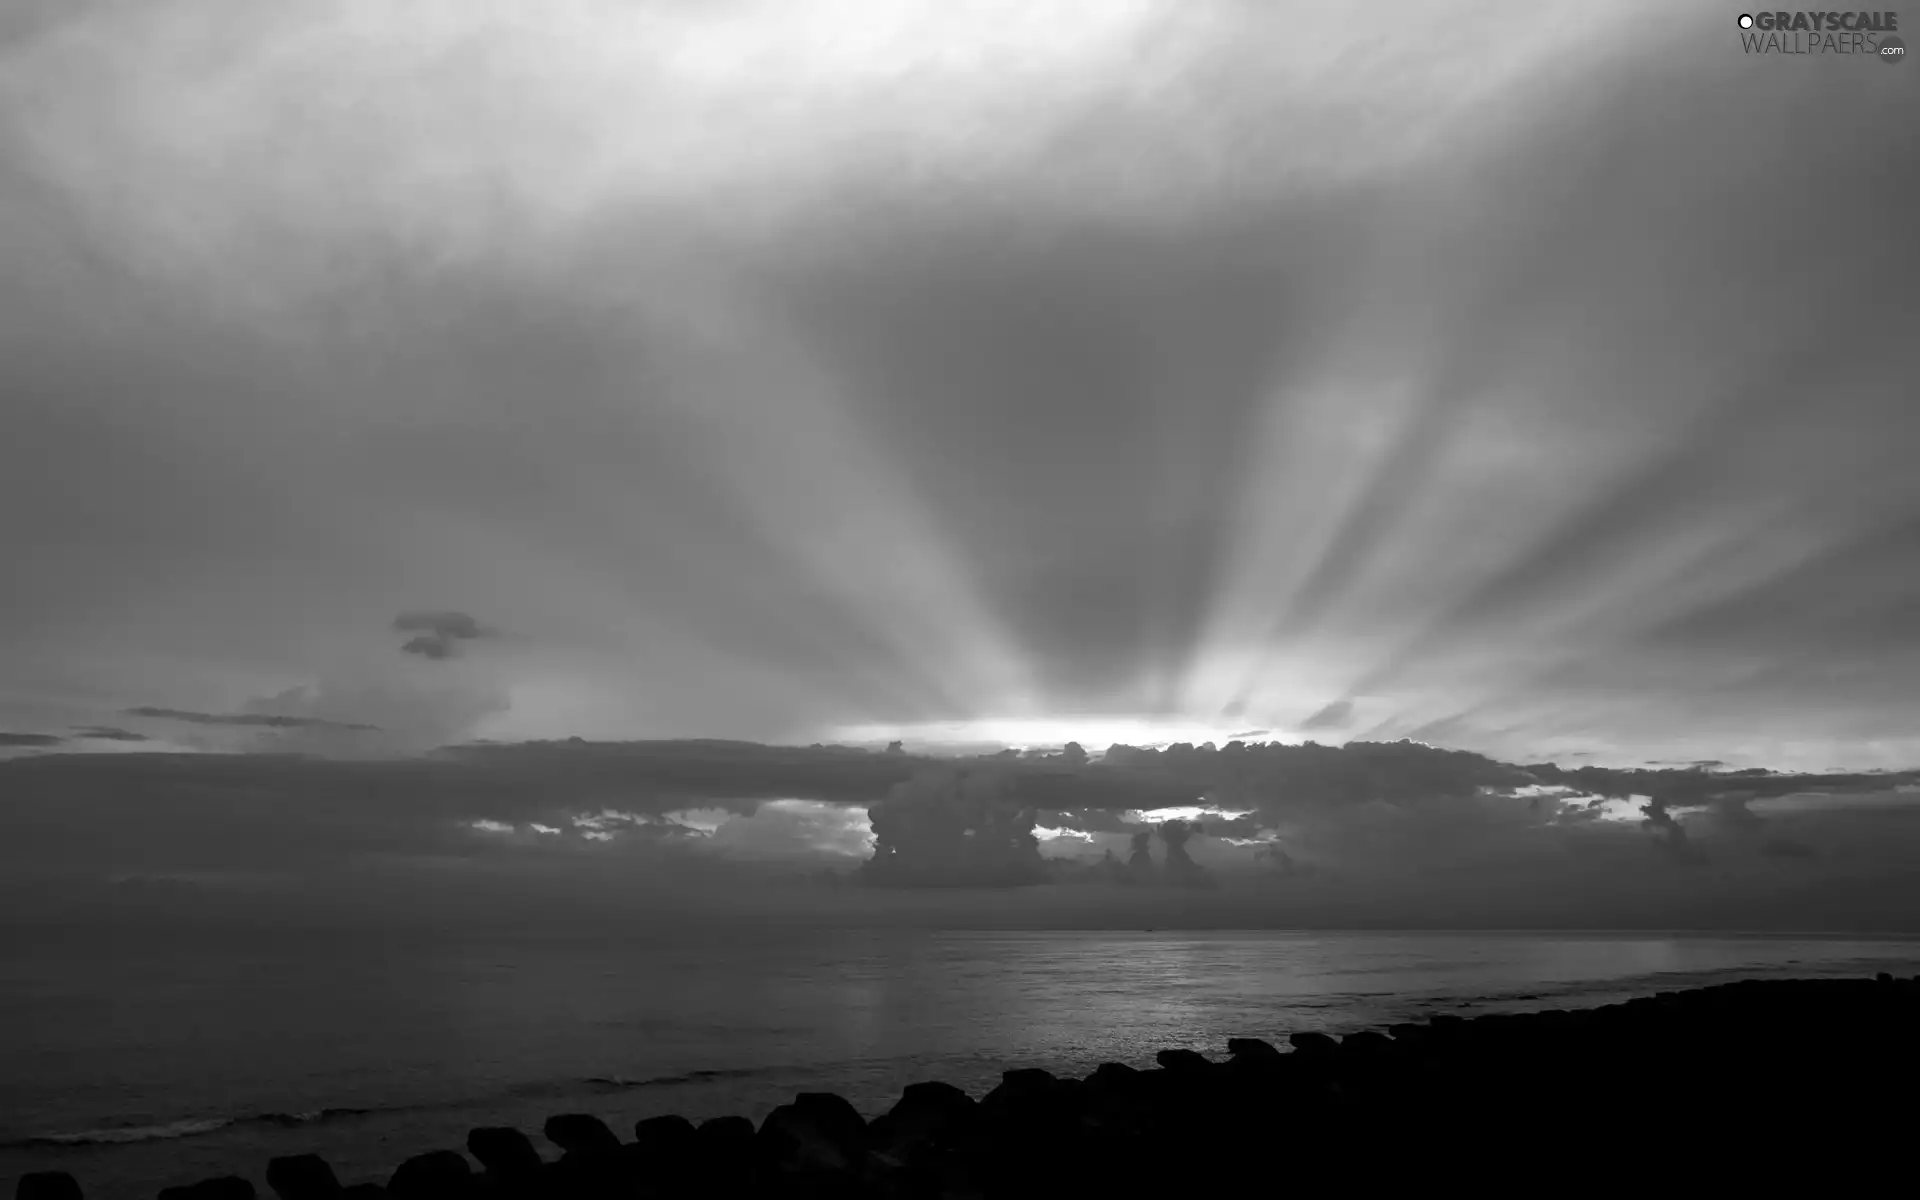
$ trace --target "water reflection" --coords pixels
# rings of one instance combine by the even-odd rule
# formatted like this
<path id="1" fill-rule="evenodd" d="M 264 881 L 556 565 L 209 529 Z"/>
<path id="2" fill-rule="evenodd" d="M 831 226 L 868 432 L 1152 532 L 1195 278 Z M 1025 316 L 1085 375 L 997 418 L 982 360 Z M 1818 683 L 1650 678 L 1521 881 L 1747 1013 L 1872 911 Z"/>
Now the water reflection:
<path id="1" fill-rule="evenodd" d="M 899 930 L 476 944 L 323 943 L 152 947 L 102 958 L 75 951 L 1 969 L 0 1019 L 35 1030 L 38 1049 L 0 1046 L 0 1126 L 25 1132 L 216 1114 L 420 1102 L 428 1107 L 367 1117 L 352 1127 L 240 1128 L 211 1137 L 108 1151 L 132 1178 L 152 1178 L 168 1164 L 252 1161 L 309 1148 L 383 1169 L 416 1150 L 457 1143 L 473 1124 L 537 1125 L 564 1107 L 596 1112 L 617 1126 L 657 1113 L 761 1115 L 799 1090 L 838 1090 L 871 1112 L 886 1106 L 908 1082 L 938 1077 L 981 1092 L 1013 1064 L 1081 1073 L 1106 1060 L 1148 1065 L 1157 1050 L 1179 1045 L 1219 1054 L 1228 1038 L 1369 1027 L 1471 1004 L 1475 1009 L 1584 1004 L 1737 976 L 1920 971 L 1915 943 L 1636 935 L 1193 933 L 919 933 Z"/>

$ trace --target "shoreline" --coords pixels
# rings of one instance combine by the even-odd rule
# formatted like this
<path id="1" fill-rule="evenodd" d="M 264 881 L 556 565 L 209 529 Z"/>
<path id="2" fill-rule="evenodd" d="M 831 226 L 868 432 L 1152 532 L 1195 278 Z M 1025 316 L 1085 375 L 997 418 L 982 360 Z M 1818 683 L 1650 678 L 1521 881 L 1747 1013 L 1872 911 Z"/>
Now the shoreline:
<path id="1" fill-rule="evenodd" d="M 606 1195 L 869 1196 L 873 1197 L 1229 1193 L 1265 1176 L 1242 1152 L 1268 1142 L 1317 1149 L 1301 1161 L 1286 1153 L 1270 1169 L 1332 1180 L 1330 1158 L 1390 1145 L 1393 1155 L 1351 1167 L 1372 1178 L 1414 1178 L 1474 1144 L 1505 1147 L 1478 1171 L 1515 1172 L 1581 1145 L 1603 1173 L 1633 1162 L 1695 1172 L 1709 1182 L 1768 1171 L 1847 1173 L 1894 1162 L 1920 1091 L 1920 978 L 1877 977 L 1749 980 L 1645 996 L 1596 1007 L 1434 1017 L 1346 1035 L 1293 1033 L 1289 1046 L 1233 1038 L 1224 1059 L 1165 1049 L 1145 1071 L 1109 1062 L 1081 1079 L 1018 1067 L 979 1097 L 944 1083 L 913 1083 L 888 1111 L 869 1122 L 842 1096 L 805 1091 L 755 1125 L 745 1117 L 650 1117 L 618 1135 L 590 1113 L 559 1113 L 532 1137 L 510 1129 L 474 1130 L 465 1144 L 407 1158 L 376 1180 L 340 1180 L 313 1155 L 231 1165 L 238 1173 L 187 1187 L 150 1186 L 167 1200 L 237 1200 L 245 1196 L 581 1197 Z M 86 1194 L 84 1178 L 44 1172 L 20 1178 L 17 1200 L 52 1200 Z"/>

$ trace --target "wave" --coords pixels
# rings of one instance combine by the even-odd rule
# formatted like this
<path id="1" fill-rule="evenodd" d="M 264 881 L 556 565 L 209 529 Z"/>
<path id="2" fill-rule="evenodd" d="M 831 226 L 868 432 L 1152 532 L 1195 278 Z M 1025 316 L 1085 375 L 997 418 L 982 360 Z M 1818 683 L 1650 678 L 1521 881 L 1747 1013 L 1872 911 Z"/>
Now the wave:
<path id="1" fill-rule="evenodd" d="M 120 1145 L 195 1137 L 239 1126 L 256 1125 L 289 1128 L 388 1111 L 403 1111 L 412 1106 L 393 1106 L 389 1108 L 332 1107 L 302 1112 L 267 1112 L 207 1118 L 188 1118 L 152 1124 L 137 1124 L 85 1130 L 34 1135 L 3 1143 L 0 1147 L 77 1147 L 93 1145 Z"/>
<path id="2" fill-rule="evenodd" d="M 32 1136 L 6 1143 L 7 1147 L 32 1146 L 75 1146 L 121 1144 L 189 1137 L 214 1131 L 233 1123 L 226 1118 L 181 1120 L 151 1125 L 144 1125 Z"/>
<path id="3" fill-rule="evenodd" d="M 624 1090 L 705 1082 L 713 1080 L 747 1078 L 770 1074 L 775 1068 L 734 1068 L 698 1070 L 681 1074 L 638 1079 L 628 1079 L 616 1076 L 604 1077 L 591 1077 L 586 1081 L 589 1085 L 606 1090 Z"/>
<path id="4" fill-rule="evenodd" d="M 751 1077 L 770 1073 L 777 1068 L 754 1068 L 708 1069 L 669 1075 L 640 1078 L 594 1076 L 581 1080 L 523 1083 L 491 1095 L 432 1102 L 361 1107 L 330 1107 L 297 1112 L 269 1111 L 221 1116 L 185 1118 L 150 1124 L 136 1124 L 33 1135 L 0 1143 L 1 1148 L 114 1146 L 189 1138 L 247 1126 L 294 1128 L 350 1119 L 415 1112 L 455 1110 L 512 1100 L 565 1096 L 583 1091 L 610 1092 Z"/>

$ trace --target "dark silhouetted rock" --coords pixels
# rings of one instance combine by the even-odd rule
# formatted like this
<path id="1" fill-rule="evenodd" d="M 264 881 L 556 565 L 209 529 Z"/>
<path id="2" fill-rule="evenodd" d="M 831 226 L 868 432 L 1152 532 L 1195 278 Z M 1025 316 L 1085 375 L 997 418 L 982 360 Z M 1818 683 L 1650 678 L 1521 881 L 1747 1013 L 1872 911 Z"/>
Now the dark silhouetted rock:
<path id="1" fill-rule="evenodd" d="M 1024 1108 L 1036 1103 L 1044 1103 L 1056 1096 L 1059 1079 L 1047 1070 L 1036 1068 L 1020 1068 L 1003 1071 L 1001 1083 L 991 1090 L 981 1102 L 983 1108 L 990 1112 L 1016 1107 Z"/>
<path id="2" fill-rule="evenodd" d="M 905 1162 L 928 1147 L 949 1146 L 971 1129 L 978 1115 L 979 1104 L 961 1089 L 942 1081 L 910 1083 L 890 1110 L 871 1124 L 870 1131 L 871 1141 L 895 1162 Z"/>
<path id="3" fill-rule="evenodd" d="M 1165 1070 L 1176 1072 L 1202 1072 L 1211 1069 L 1215 1064 L 1196 1051 L 1184 1048 L 1174 1048 L 1159 1051 L 1156 1055 L 1156 1062 Z"/>
<path id="4" fill-rule="evenodd" d="M 539 1173 L 543 1162 L 529 1138 L 520 1130 L 509 1127 L 479 1127 L 471 1130 L 466 1138 L 466 1148 L 488 1173 L 505 1180 L 522 1180 Z"/>
<path id="5" fill-rule="evenodd" d="M 693 1141 L 693 1158 L 687 1169 L 687 1178 L 698 1187 L 686 1194 L 706 1196 L 732 1196 L 745 1188 L 757 1165 L 756 1129 L 746 1117 L 730 1115 L 708 1119 L 696 1128 Z"/>
<path id="6" fill-rule="evenodd" d="M 1291 1034 L 1288 1039 L 1291 1046 L 1298 1052 L 1309 1054 L 1321 1054 L 1335 1052 L 1340 1044 L 1327 1034 L 1309 1031 Z"/>
<path id="7" fill-rule="evenodd" d="M 698 1165 L 698 1132 L 690 1120 L 678 1115 L 664 1115 L 639 1120 L 634 1127 L 634 1142 L 622 1148 L 622 1155 L 628 1165 L 628 1178 L 645 1182 L 656 1190 L 680 1191 L 692 1181 Z"/>
<path id="8" fill-rule="evenodd" d="M 868 1174 L 887 1196 L 929 1196 L 967 1193 L 966 1179 L 972 1166 L 977 1165 L 982 1106 L 962 1090 L 944 1082 L 930 1081 L 907 1085 L 898 1101 L 869 1126 Z"/>
<path id="9" fill-rule="evenodd" d="M 408 1200 L 429 1200 L 466 1194 L 474 1181 L 471 1168 L 465 1156 L 451 1150 L 437 1150 L 414 1156 L 404 1161 L 389 1180 L 386 1190 L 390 1195 Z"/>
<path id="10" fill-rule="evenodd" d="M 1280 1058 L 1280 1051 L 1270 1043 L 1262 1039 L 1252 1038 L 1231 1038 L 1227 1044 L 1228 1053 L 1233 1059 L 1266 1060 Z"/>
<path id="11" fill-rule="evenodd" d="M 903 1090 L 901 1098 L 895 1105 L 896 1110 L 903 1107 L 913 1109 L 931 1108 L 946 1111 L 971 1111 L 977 1102 L 964 1090 L 942 1081 L 922 1081 L 907 1085 Z"/>
<path id="12" fill-rule="evenodd" d="M 743 1152 L 751 1147 L 755 1134 L 755 1128 L 751 1120 L 743 1116 L 730 1115 L 707 1119 L 696 1128 L 696 1140 L 703 1154 L 722 1152 Z"/>
<path id="13" fill-rule="evenodd" d="M 331 1166 L 318 1155 L 304 1154 L 273 1158 L 268 1164 L 266 1177 L 269 1188 L 282 1200 L 337 1200 L 342 1190 Z"/>
<path id="14" fill-rule="evenodd" d="M 76 1179 L 69 1173 L 57 1171 L 27 1173 L 17 1183 L 15 1193 L 16 1200 L 81 1200 L 82 1192 Z"/>
<path id="15" fill-rule="evenodd" d="M 865 1137 L 867 1123 L 850 1102 L 837 1094 L 821 1092 L 804 1092 L 798 1094 L 793 1104 L 794 1109 L 807 1119 L 832 1132 L 835 1136 L 851 1143 L 856 1143 Z"/>
<path id="16" fill-rule="evenodd" d="M 634 1144 L 649 1154 L 683 1155 L 690 1152 L 697 1135 L 697 1129 L 691 1121 L 681 1115 L 664 1115 L 639 1120 L 634 1126 Z"/>
<path id="17" fill-rule="evenodd" d="M 1348 1034 L 1340 1042 L 1341 1050 L 1350 1054 L 1372 1055 L 1391 1049 L 1392 1040 L 1378 1032 L 1369 1030 Z"/>
<path id="18" fill-rule="evenodd" d="M 800 1093 L 793 1103 L 777 1107 L 762 1124 L 756 1137 L 765 1159 L 777 1171 L 808 1174 L 853 1172 L 858 1169 L 864 1157 L 867 1134 L 866 1123 L 848 1101 L 833 1093 Z"/>
<path id="19" fill-rule="evenodd" d="M 969 1119 L 977 1111 L 978 1103 L 962 1089 L 942 1081 L 925 1081 L 906 1085 L 901 1097 L 889 1111 L 887 1117 L 896 1122 L 916 1124 L 944 1124 Z"/>
<path id="20" fill-rule="evenodd" d="M 626 1192 L 640 1167 L 632 1147 L 624 1147 L 606 1124 L 598 1118 L 587 1114 L 563 1114 L 549 1118 L 544 1125 L 545 1136 L 564 1151 L 561 1159 L 541 1185 L 541 1192 L 580 1200 L 596 1200 Z"/>
<path id="21" fill-rule="evenodd" d="M 603 1121 L 593 1115 L 573 1113 L 551 1116 L 544 1124 L 544 1136 L 567 1153 L 582 1153 L 586 1154 L 617 1151 L 620 1145 L 619 1139 Z"/>
<path id="22" fill-rule="evenodd" d="M 987 1129 L 985 1135 L 1011 1145 L 1017 1143 L 1027 1147 L 1021 1152 L 1030 1154 L 1037 1143 L 1060 1140 L 1076 1128 L 1089 1103 L 1089 1085 L 1078 1079 L 1061 1079 L 1044 1070 L 1031 1069 L 1004 1072 L 1001 1084 L 990 1091 L 979 1103 L 979 1119 Z"/>

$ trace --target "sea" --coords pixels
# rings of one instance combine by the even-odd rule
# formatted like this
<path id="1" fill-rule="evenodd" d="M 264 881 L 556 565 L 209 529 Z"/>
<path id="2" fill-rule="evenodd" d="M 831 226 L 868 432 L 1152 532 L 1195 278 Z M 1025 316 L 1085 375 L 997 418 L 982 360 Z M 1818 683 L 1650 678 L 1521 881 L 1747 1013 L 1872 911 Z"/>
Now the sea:
<path id="1" fill-rule="evenodd" d="M 40 940 L 0 959 L 0 1180 L 47 1168 L 73 1172 L 90 1200 L 150 1199 L 161 1187 L 237 1172 L 261 1187 L 270 1157 L 314 1151 L 332 1161 L 344 1182 L 383 1181 L 409 1155 L 462 1145 L 470 1127 L 513 1124 L 535 1137 L 551 1113 L 593 1112 L 624 1133 L 636 1119 L 667 1113 L 760 1117 L 799 1091 L 838 1091 L 871 1117 L 885 1110 L 909 1082 L 942 1078 L 981 1096 L 1012 1066 L 1083 1074 L 1106 1060 L 1148 1066 L 1159 1049 L 1181 1046 L 1220 1056 L 1229 1037 L 1351 1031 L 1430 1015 L 1598 1005 L 1663 990 L 1748 978 L 1920 973 L 1920 941 L 1765 935 L 1317 932 L 756 930 L 734 929 L 604 936 L 373 937 L 318 933 Z"/>

